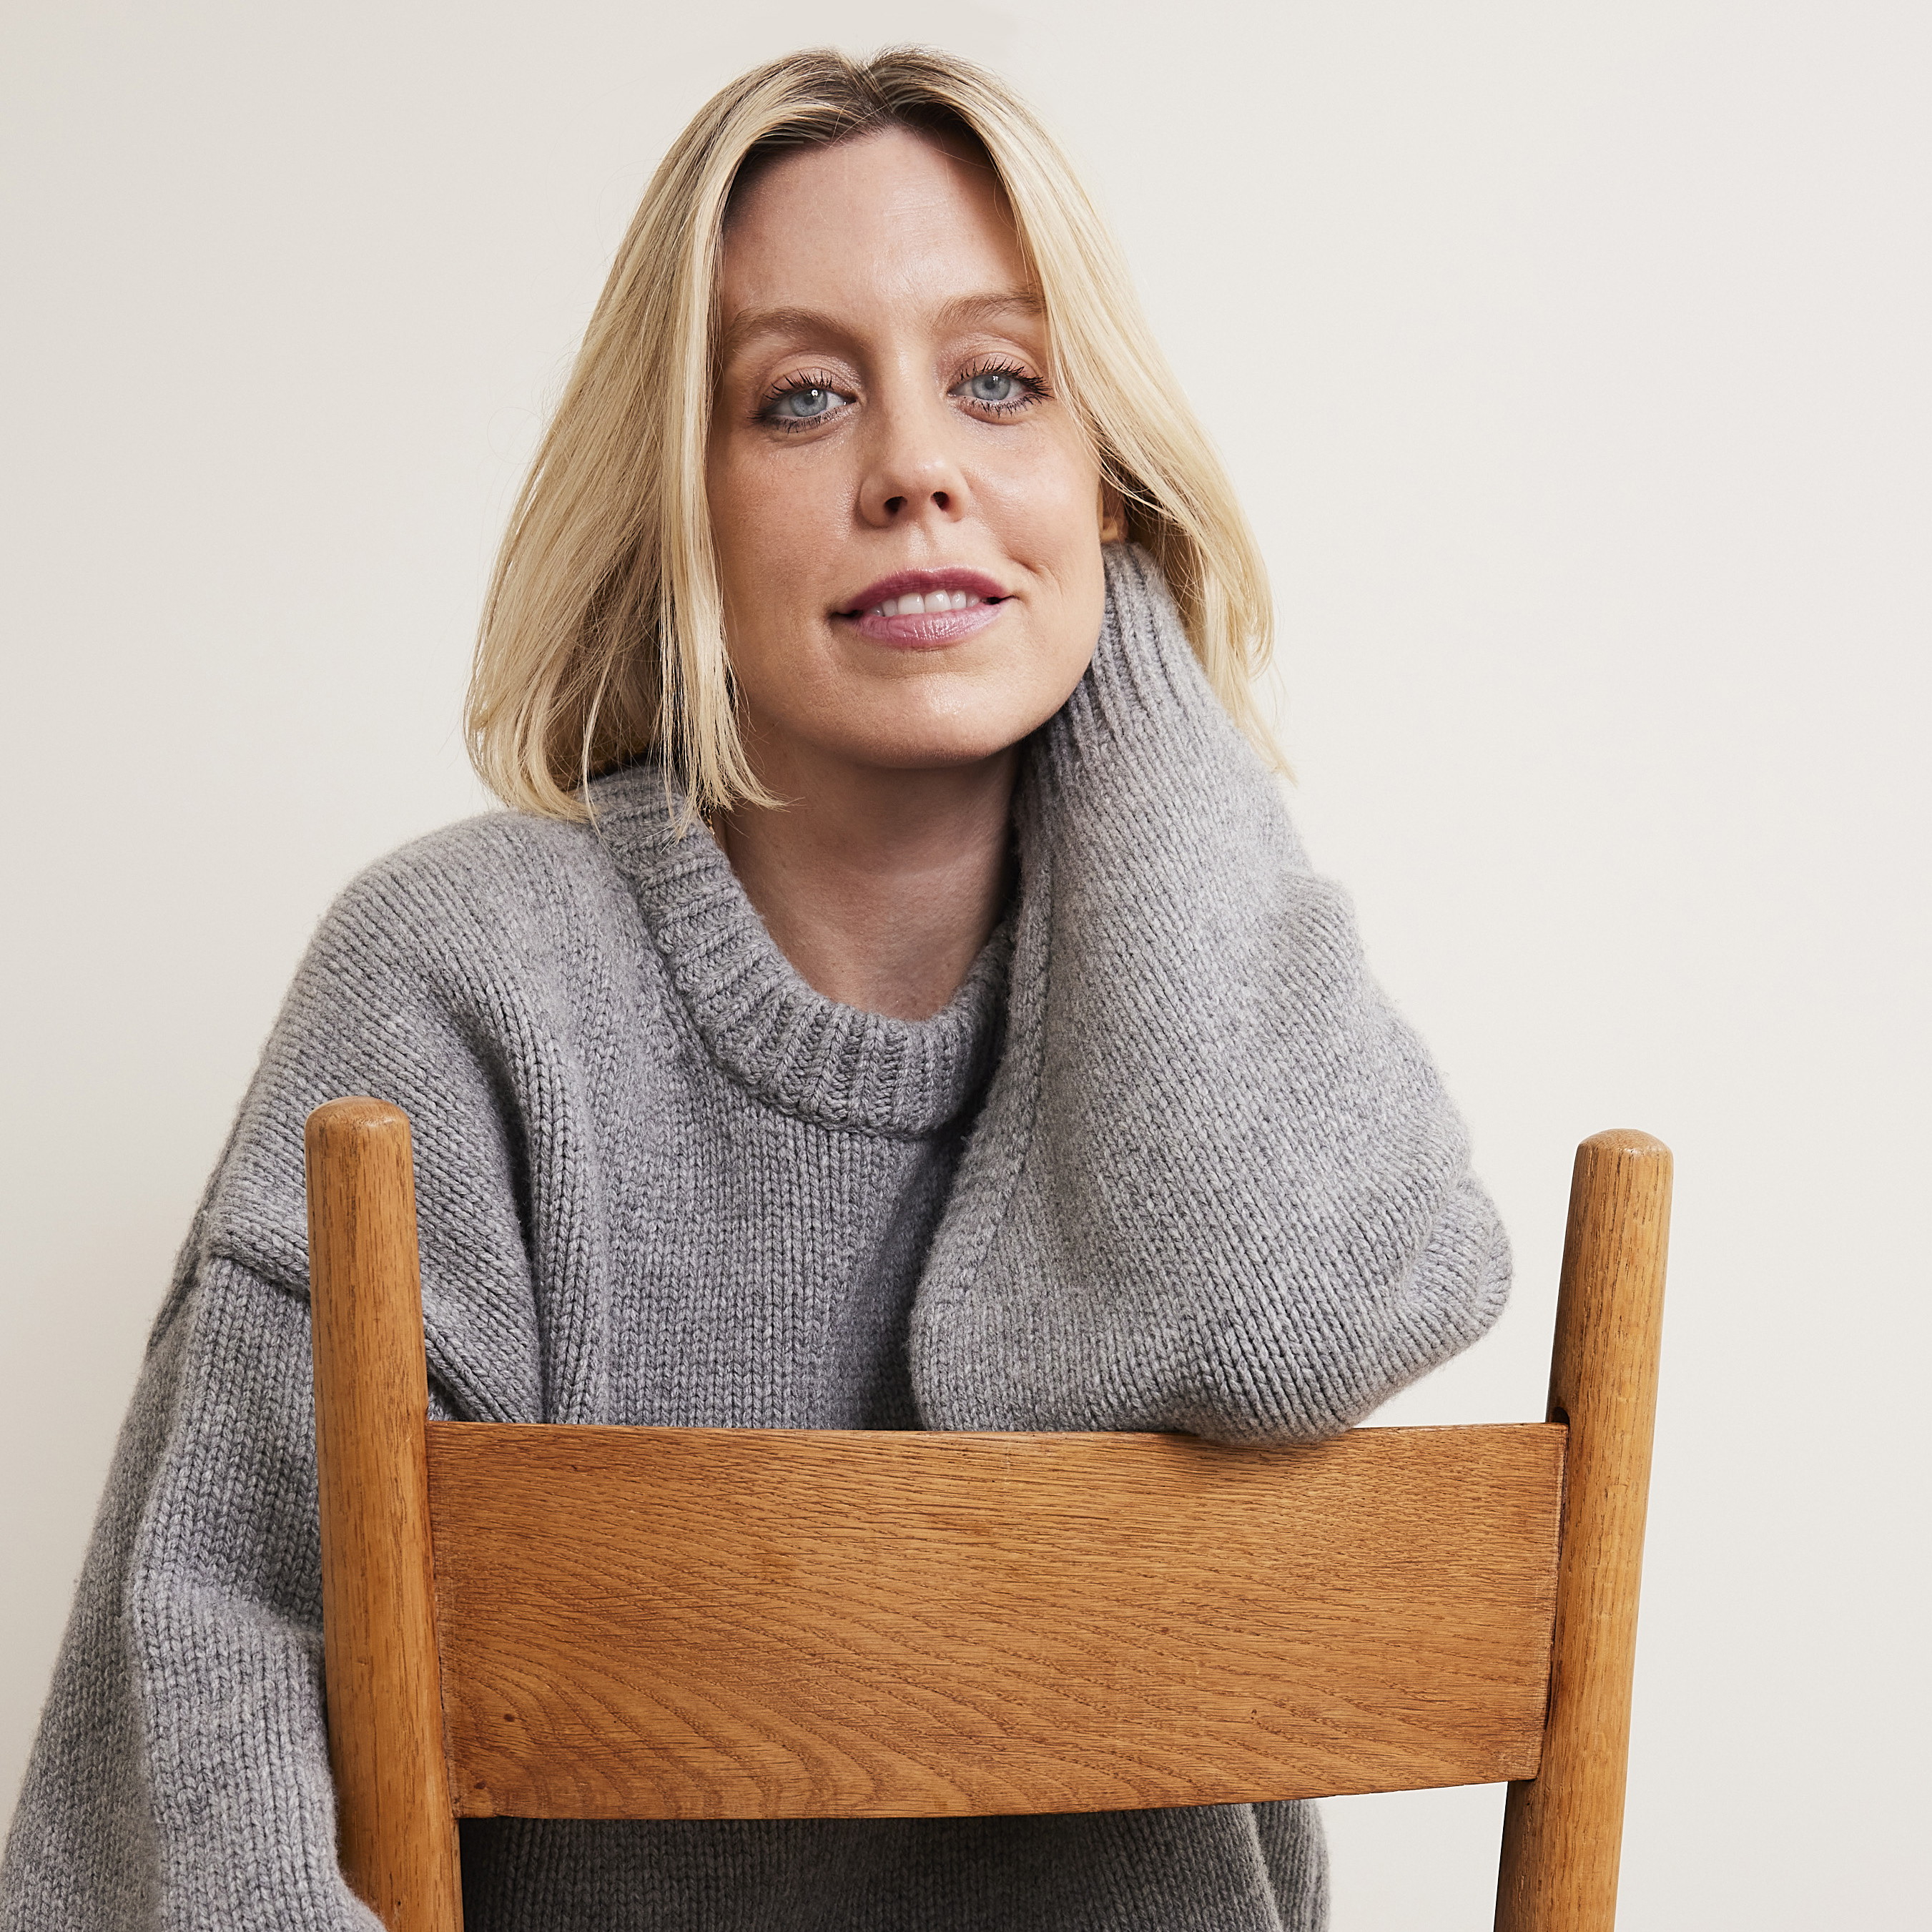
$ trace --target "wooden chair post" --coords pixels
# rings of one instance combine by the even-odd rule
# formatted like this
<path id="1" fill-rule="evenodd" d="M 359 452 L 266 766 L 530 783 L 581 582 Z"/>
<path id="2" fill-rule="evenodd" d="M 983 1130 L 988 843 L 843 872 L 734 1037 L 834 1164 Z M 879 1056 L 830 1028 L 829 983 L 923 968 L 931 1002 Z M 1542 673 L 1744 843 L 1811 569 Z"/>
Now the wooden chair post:
<path id="1" fill-rule="evenodd" d="M 1548 1419 L 1568 1425 L 1564 1508 L 1550 1700 L 1538 1776 L 1510 1785 L 1506 1805 L 1496 1924 L 1498 1932 L 1612 1932 L 1615 1921 L 1642 1544 L 1652 1442 L 1672 1167 L 1670 1150 L 1648 1134 L 1613 1130 L 1583 1142 L 1575 1159 L 1553 1350 Z"/>
<path id="2" fill-rule="evenodd" d="M 461 1904 L 457 1836 L 445 1752 L 434 1613 L 424 1431 L 427 1387 L 409 1122 L 399 1109 L 377 1100 L 356 1098 L 331 1102 L 309 1116 L 306 1138 L 327 1706 L 342 1865 L 349 1883 L 392 1932 L 460 1932 Z"/>

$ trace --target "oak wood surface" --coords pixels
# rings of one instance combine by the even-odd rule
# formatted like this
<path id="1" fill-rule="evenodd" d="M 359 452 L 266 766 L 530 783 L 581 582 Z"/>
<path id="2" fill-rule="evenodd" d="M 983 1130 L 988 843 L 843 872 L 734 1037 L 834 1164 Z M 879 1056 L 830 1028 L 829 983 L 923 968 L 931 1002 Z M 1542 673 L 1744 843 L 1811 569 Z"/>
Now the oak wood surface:
<path id="1" fill-rule="evenodd" d="M 427 1430 L 442 1653 L 457 1808 L 466 1815 L 700 1817 L 951 1815 L 1103 1809 L 1499 1780 L 1536 1768 L 1549 1659 L 1564 1432 L 1552 1426 L 1364 1430 L 1318 1448 L 1231 1450 L 1185 1438 L 593 1428 L 432 1423 Z"/>
<path id="2" fill-rule="evenodd" d="M 351 1886 L 392 1932 L 460 1932 L 461 1906 L 457 1840 L 442 1737 L 424 1436 L 426 1385 L 410 1131 L 401 1112 L 380 1101 L 352 1098 L 328 1103 L 308 1118 L 306 1136 L 327 1704 L 343 1869 Z"/>
<path id="3" fill-rule="evenodd" d="M 1651 1462 L 1672 1172 L 1670 1151 L 1648 1134 L 1616 1130 L 1583 1142 L 1576 1157 L 1559 1295 L 1548 1414 L 1569 1427 L 1569 1450 L 1550 1696 L 1541 1765 L 1533 1780 L 1513 1784 L 1507 1802 L 1496 1924 L 1498 1932 L 1612 1932 L 1615 1921 L 1642 1542 Z"/>

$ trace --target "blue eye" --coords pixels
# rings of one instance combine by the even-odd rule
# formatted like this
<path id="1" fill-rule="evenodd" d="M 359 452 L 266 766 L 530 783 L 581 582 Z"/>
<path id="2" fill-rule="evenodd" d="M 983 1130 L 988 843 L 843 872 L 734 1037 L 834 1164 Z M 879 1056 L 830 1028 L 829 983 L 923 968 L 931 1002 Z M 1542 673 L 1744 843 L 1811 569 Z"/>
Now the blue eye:
<path id="1" fill-rule="evenodd" d="M 808 386 L 788 390 L 776 399 L 770 412 L 776 418 L 795 422 L 810 421 L 824 416 L 842 402 L 849 400 L 833 390 L 818 386 Z"/>
<path id="2" fill-rule="evenodd" d="M 1044 398 L 1044 384 L 1018 369 L 995 367 L 977 370 L 961 379 L 949 393 L 956 398 L 1003 416 L 1017 412 Z"/>

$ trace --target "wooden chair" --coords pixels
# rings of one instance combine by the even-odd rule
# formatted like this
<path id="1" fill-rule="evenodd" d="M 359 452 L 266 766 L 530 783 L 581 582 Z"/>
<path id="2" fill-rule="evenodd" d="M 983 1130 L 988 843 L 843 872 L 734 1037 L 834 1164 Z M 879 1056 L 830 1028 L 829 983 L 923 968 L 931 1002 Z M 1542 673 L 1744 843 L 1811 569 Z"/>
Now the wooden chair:
<path id="1" fill-rule="evenodd" d="M 1545 1424 L 1359 1430 L 1318 1447 L 1232 1449 L 1183 1437 L 540 1426 L 428 1421 L 408 1121 L 392 1106 L 353 1098 L 317 1110 L 308 1139 L 328 1710 L 345 1873 L 392 1932 L 458 1932 L 459 1816 L 689 1818 L 932 1816 L 1186 1805 L 1509 1780 L 1496 1921 L 1499 1932 L 1607 1932 L 1612 1927 L 1671 1174 L 1669 1150 L 1641 1132 L 1598 1134 L 1577 1150 Z"/>

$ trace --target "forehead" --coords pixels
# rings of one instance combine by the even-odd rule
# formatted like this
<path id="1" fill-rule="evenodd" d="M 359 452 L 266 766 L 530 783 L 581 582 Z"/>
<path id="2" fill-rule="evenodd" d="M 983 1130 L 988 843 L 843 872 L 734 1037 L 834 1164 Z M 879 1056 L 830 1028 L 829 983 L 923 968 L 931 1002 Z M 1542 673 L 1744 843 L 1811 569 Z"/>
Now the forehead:
<path id="1" fill-rule="evenodd" d="M 722 237 L 718 290 L 719 320 L 726 328 L 743 311 L 803 307 L 828 313 L 854 313 L 916 298 L 936 304 L 966 293 L 1025 288 L 1031 281 L 1004 195 L 986 163 L 897 127 L 846 142 L 802 149 L 765 166 L 734 208 Z"/>

